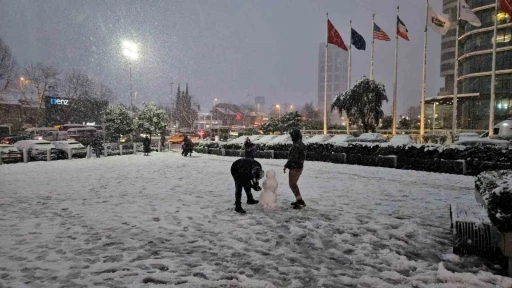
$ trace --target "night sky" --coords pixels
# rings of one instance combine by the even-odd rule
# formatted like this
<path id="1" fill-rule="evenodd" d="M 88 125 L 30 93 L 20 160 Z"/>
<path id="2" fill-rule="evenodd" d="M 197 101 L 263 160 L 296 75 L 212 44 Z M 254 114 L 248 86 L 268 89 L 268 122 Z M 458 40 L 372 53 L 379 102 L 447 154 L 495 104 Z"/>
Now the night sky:
<path id="1" fill-rule="evenodd" d="M 289 102 L 297 107 L 317 99 L 318 45 L 326 39 L 326 11 L 347 44 L 349 40 L 349 21 L 353 20 L 353 28 L 366 38 L 367 51 L 352 50 L 352 82 L 369 73 L 372 12 L 376 14 L 376 23 L 392 38 L 392 42 L 376 41 L 374 79 L 384 83 L 390 100 L 393 92 L 394 40 L 396 25 L 396 6 L 400 4 L 400 18 L 408 26 L 410 42 L 400 40 L 399 53 L 398 111 L 403 114 L 410 105 L 419 105 L 421 92 L 423 41 L 425 2 L 421 0 L 294 0 L 226 0 L 152 1 L 0 0 L 0 36 L 12 49 L 18 63 L 22 65 L 37 61 L 58 66 L 63 71 L 79 69 L 109 85 L 121 102 L 129 103 L 129 63 L 122 54 L 121 42 L 125 39 L 140 43 L 141 56 L 133 65 L 133 85 L 137 95 L 137 104 L 147 101 L 169 104 L 172 81 L 174 93 L 178 83 L 189 83 L 190 90 L 204 113 L 211 107 L 216 96 L 220 102 L 247 103 L 256 96 L 266 96 L 267 108 L 273 104 Z M 440 48 L 441 37 L 429 30 L 427 89 L 426 97 L 435 96 L 444 82 L 439 76 Z M 441 12 L 442 0 L 431 0 L 430 4 L 436 11 Z M 386 115 L 390 113 L 391 102 L 385 106 Z"/>

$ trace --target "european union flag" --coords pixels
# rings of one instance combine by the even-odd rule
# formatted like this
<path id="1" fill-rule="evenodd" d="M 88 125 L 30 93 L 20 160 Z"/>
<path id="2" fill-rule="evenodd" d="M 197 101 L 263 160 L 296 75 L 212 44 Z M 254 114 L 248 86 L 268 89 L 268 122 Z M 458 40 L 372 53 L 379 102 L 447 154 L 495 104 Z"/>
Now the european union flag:
<path id="1" fill-rule="evenodd" d="M 357 32 L 353 29 L 351 29 L 351 35 L 352 43 L 351 43 L 356 49 L 361 50 L 365 50 L 366 46 L 366 43 L 363 37 Z"/>

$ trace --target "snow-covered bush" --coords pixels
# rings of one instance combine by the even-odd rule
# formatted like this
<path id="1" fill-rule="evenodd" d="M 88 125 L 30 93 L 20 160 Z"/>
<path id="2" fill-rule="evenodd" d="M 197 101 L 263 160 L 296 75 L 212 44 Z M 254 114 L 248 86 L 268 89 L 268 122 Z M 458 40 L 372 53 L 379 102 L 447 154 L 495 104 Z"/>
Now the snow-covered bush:
<path id="1" fill-rule="evenodd" d="M 512 170 L 502 170 L 500 171 L 494 171 L 484 172 L 478 175 L 475 181 L 475 187 L 487 204 L 487 209 L 488 215 L 492 223 L 502 232 L 512 232 Z"/>

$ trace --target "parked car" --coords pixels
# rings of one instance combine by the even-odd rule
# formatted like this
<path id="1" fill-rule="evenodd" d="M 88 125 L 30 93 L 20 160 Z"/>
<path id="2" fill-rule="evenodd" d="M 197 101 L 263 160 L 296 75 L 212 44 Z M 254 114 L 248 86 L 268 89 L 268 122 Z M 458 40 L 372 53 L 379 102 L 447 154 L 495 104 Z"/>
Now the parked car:
<path id="1" fill-rule="evenodd" d="M 386 142 L 384 135 L 383 135 L 379 133 L 363 133 L 358 137 L 347 140 L 347 142 L 363 142 L 378 143 L 382 143 Z"/>
<path id="2" fill-rule="evenodd" d="M 485 147 L 490 146 L 499 147 L 505 149 L 510 149 L 512 144 L 509 141 L 505 140 L 492 139 L 484 138 L 477 138 L 475 139 L 469 139 L 457 141 L 452 144 L 457 145 L 459 145 L 469 147 Z"/>
<path id="3" fill-rule="evenodd" d="M 272 140 L 273 139 L 274 139 L 279 136 L 277 135 L 264 135 L 264 136 L 258 139 L 253 142 L 255 144 L 264 144 Z"/>
<path id="4" fill-rule="evenodd" d="M 469 140 L 474 139 L 479 139 L 480 137 L 481 136 L 477 133 L 460 133 L 455 136 L 455 141 Z"/>
<path id="5" fill-rule="evenodd" d="M 21 140 L 31 140 L 32 138 L 32 137 L 25 135 L 10 135 L 4 138 L 3 138 L 0 144 L 10 144 L 12 145 L 17 142 Z"/>
<path id="6" fill-rule="evenodd" d="M 314 136 L 303 141 L 305 143 L 303 144 L 314 143 L 321 143 L 326 141 L 333 137 L 331 136 L 333 135 L 326 134 L 323 134 L 319 135 L 314 135 Z"/>
<path id="7" fill-rule="evenodd" d="M 345 143 L 350 139 L 352 139 L 356 138 L 352 135 L 345 134 L 341 135 L 336 135 L 323 143 L 336 145 L 338 144 Z"/>
<path id="8" fill-rule="evenodd" d="M 402 134 L 400 135 L 396 135 L 391 138 L 389 142 L 389 144 L 394 145 L 400 145 L 413 144 L 415 143 L 413 139 L 412 139 L 410 135 Z"/>
<path id="9" fill-rule="evenodd" d="M 22 156 L 18 149 L 12 145 L 4 144 L 0 144 L 0 151 L 1 159 L 3 163 L 20 162 L 22 158 Z"/>
<path id="10" fill-rule="evenodd" d="M 267 144 L 287 144 L 292 143 L 291 136 L 288 134 L 284 134 L 286 135 L 280 135 L 273 139 L 267 142 Z"/>
<path id="11" fill-rule="evenodd" d="M 13 145 L 21 152 L 26 148 L 27 150 L 27 154 L 30 160 L 47 160 L 47 150 L 50 149 L 50 156 L 51 160 L 57 160 L 57 150 L 54 145 L 50 142 L 45 140 L 21 140 Z"/>
<path id="12" fill-rule="evenodd" d="M 80 143 L 76 141 L 55 141 L 51 143 L 54 145 L 57 150 L 57 159 L 68 159 L 68 149 L 72 149 L 71 150 L 72 157 L 79 158 L 85 158 L 87 154 L 87 150 L 85 146 Z"/>

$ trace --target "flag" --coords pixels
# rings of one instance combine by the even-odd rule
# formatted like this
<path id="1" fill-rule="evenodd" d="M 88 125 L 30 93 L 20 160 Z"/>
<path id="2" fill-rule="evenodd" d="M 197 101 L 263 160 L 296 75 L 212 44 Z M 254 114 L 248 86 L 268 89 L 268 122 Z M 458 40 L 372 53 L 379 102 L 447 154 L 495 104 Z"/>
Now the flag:
<path id="1" fill-rule="evenodd" d="M 451 25 L 449 21 L 440 15 L 436 12 L 429 6 L 428 5 L 427 17 L 427 21 L 429 25 L 432 29 L 435 32 L 441 35 L 445 35 L 449 29 Z"/>
<path id="2" fill-rule="evenodd" d="M 346 51 L 348 51 L 348 49 L 345 44 L 343 40 L 338 32 L 331 22 L 328 20 L 327 27 L 328 35 L 327 40 L 329 44 L 333 44 Z"/>
<path id="3" fill-rule="evenodd" d="M 390 41 L 390 39 L 388 35 L 377 25 L 374 22 L 373 29 L 373 38 L 378 40 L 389 41 Z"/>
<path id="4" fill-rule="evenodd" d="M 469 23 L 474 26 L 479 27 L 482 25 L 480 20 L 479 19 L 474 13 L 464 0 L 460 0 L 460 19 L 463 20 L 467 21 Z"/>
<path id="5" fill-rule="evenodd" d="M 361 50 L 365 50 L 366 46 L 366 43 L 363 37 L 357 32 L 353 29 L 351 29 L 351 37 L 352 43 L 351 43 L 356 49 Z"/>
<path id="6" fill-rule="evenodd" d="M 408 30 L 405 25 L 400 19 L 397 15 L 397 32 L 398 36 L 399 36 L 404 39 L 408 41 L 409 41 L 408 34 Z"/>
<path id="7" fill-rule="evenodd" d="M 499 9 L 504 12 L 508 14 L 511 18 L 512 16 L 512 0 L 499 0 Z"/>

